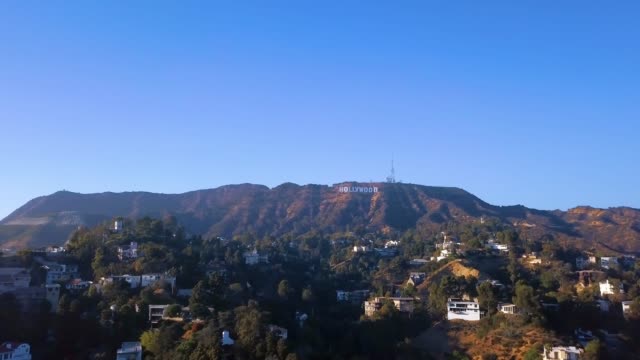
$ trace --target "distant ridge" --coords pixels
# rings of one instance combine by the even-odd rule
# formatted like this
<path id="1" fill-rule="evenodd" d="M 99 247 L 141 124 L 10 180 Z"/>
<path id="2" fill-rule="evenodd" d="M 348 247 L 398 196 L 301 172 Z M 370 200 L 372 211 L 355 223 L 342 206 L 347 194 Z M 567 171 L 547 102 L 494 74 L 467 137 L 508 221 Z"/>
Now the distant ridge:
<path id="1" fill-rule="evenodd" d="M 252 231 L 257 236 L 290 234 L 299 235 L 314 229 L 331 232 L 359 229 L 392 233 L 412 229 L 437 229 L 449 221 L 464 222 L 478 221 L 482 218 L 494 218 L 527 231 L 528 236 L 535 237 L 550 234 L 560 241 L 572 241 L 579 247 L 593 247 L 612 252 L 640 252 L 640 210 L 624 207 L 605 209 L 579 207 L 565 211 L 546 211 L 531 209 L 521 206 L 493 206 L 460 188 L 427 186 L 401 183 L 370 183 L 344 182 L 332 186 L 285 183 L 271 189 L 263 185 L 247 184 L 227 185 L 216 188 L 176 194 L 137 192 L 82 194 L 64 191 L 33 199 L 0 221 L 0 246 L 18 248 L 63 244 L 78 226 L 92 226 L 117 216 L 136 218 L 144 216 L 159 217 L 173 215 L 193 234 L 231 236 Z M 341 192 L 339 187 L 376 187 L 379 192 L 363 193 Z"/>

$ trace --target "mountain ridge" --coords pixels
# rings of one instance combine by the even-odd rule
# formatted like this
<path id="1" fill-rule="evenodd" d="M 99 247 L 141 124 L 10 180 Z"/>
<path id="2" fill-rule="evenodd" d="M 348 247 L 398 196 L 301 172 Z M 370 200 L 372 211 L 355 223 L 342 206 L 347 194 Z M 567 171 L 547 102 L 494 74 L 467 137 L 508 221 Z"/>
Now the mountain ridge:
<path id="1" fill-rule="evenodd" d="M 470 222 L 493 217 L 518 228 L 535 238 L 549 234 L 561 241 L 573 241 L 581 247 L 594 247 L 616 252 L 640 252 L 640 210 L 625 206 L 603 209 L 582 205 L 568 210 L 536 210 L 521 205 L 499 206 L 490 204 L 461 188 L 431 186 L 403 183 L 365 183 L 349 181 L 331 185 L 283 183 L 272 188 L 263 185 L 246 183 L 226 185 L 215 188 L 196 190 L 178 194 L 170 194 L 139 191 L 82 194 L 68 191 L 61 191 L 32 199 L 0 221 L 0 246 L 20 248 L 62 244 L 78 226 L 91 226 L 118 216 L 137 218 L 145 216 L 158 217 L 173 215 L 191 232 L 208 236 L 218 235 L 227 237 L 247 232 L 263 235 L 301 234 L 313 229 L 330 232 L 359 228 L 370 231 L 399 232 L 411 229 L 435 229 L 449 222 Z M 380 190 L 372 193 L 342 192 L 339 188 L 357 186 Z"/>

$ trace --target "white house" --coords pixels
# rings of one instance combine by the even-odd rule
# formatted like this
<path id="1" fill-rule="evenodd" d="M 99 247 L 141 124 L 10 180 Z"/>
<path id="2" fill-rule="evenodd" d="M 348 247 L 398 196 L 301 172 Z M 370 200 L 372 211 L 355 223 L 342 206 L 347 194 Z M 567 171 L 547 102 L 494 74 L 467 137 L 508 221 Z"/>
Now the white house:
<path id="1" fill-rule="evenodd" d="M 492 250 L 503 252 L 508 252 L 509 250 L 508 245 L 502 244 L 497 243 L 494 239 L 491 239 L 487 241 L 486 247 Z"/>
<path id="2" fill-rule="evenodd" d="M 114 223 L 114 231 L 117 233 L 121 232 L 123 229 L 123 220 L 115 220 Z"/>
<path id="3" fill-rule="evenodd" d="M 142 347 L 140 342 L 123 342 L 121 346 L 117 351 L 117 355 L 116 360 L 141 360 L 143 351 Z"/>
<path id="4" fill-rule="evenodd" d="M 353 252 L 356 253 L 360 252 L 363 253 L 370 252 L 371 250 L 369 246 L 365 246 L 363 245 L 357 246 L 357 245 L 353 247 Z"/>
<path id="5" fill-rule="evenodd" d="M 258 253 L 257 249 L 252 250 L 254 251 L 249 252 L 245 252 L 243 255 L 245 260 L 245 264 L 250 265 L 254 265 L 260 263 L 268 263 L 268 255 L 265 255 Z"/>
<path id="6" fill-rule="evenodd" d="M 556 359 L 567 360 L 579 360 L 583 350 L 579 348 L 572 346 L 568 347 L 562 346 L 555 346 L 550 349 L 550 351 L 547 351 L 547 348 L 544 348 L 542 356 L 543 360 L 552 360 Z"/>
<path id="7" fill-rule="evenodd" d="M 624 292 L 623 286 L 624 285 L 620 284 L 617 290 L 615 286 L 615 285 L 610 283 L 608 279 L 604 282 L 600 282 L 599 284 L 600 292 L 601 296 L 608 295 L 613 295 L 617 293 L 623 294 Z"/>
<path id="8" fill-rule="evenodd" d="M 163 320 L 165 310 L 171 305 L 167 304 L 164 304 L 166 305 L 149 305 L 148 308 L 148 317 L 149 321 L 151 324 L 155 324 Z"/>
<path id="9" fill-rule="evenodd" d="M 128 245 L 118 246 L 117 251 L 119 260 L 137 259 L 139 255 L 138 246 L 137 242 L 132 242 Z"/>
<path id="10" fill-rule="evenodd" d="M 31 360 L 30 345 L 25 343 L 11 342 L 5 342 L 0 345 L 0 359 L 5 360 Z"/>
<path id="11" fill-rule="evenodd" d="M 505 314 L 512 314 L 510 315 L 520 314 L 520 310 L 518 309 L 516 305 L 509 303 L 499 303 L 497 307 L 498 311 Z"/>
<path id="12" fill-rule="evenodd" d="M 391 240 L 386 242 L 384 247 L 387 248 L 393 247 L 397 247 L 399 245 L 399 241 Z"/>
<path id="13" fill-rule="evenodd" d="M 452 320 L 457 319 L 469 321 L 479 321 L 483 314 L 480 310 L 478 302 L 472 301 L 464 301 L 460 299 L 449 299 L 447 303 L 447 319 Z"/>

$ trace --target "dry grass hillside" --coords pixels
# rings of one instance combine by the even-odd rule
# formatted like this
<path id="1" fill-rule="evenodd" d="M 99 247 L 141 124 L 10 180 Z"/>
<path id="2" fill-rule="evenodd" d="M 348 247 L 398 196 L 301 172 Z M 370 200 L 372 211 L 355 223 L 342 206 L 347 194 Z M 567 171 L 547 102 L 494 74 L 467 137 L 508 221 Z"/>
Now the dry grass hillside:
<path id="1" fill-rule="evenodd" d="M 454 321 L 441 321 L 414 339 L 414 345 L 427 351 L 436 359 L 445 359 L 447 353 L 451 353 L 456 350 L 466 353 L 473 359 L 481 360 L 482 355 L 491 353 L 496 355 L 498 359 L 522 359 L 527 352 L 537 344 L 553 343 L 556 339 L 553 334 L 538 326 L 530 325 L 517 326 L 517 321 L 506 320 L 502 325 L 481 335 L 480 323 L 476 322 Z"/>

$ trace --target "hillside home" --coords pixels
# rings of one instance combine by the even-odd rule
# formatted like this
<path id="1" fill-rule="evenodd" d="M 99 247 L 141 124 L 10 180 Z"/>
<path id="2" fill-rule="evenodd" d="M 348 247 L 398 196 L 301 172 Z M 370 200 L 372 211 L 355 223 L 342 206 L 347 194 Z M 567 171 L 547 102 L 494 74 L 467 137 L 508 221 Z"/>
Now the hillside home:
<path id="1" fill-rule="evenodd" d="M 384 246 L 386 248 L 396 247 L 399 246 L 399 241 L 391 240 L 389 241 L 387 241 Z"/>
<path id="2" fill-rule="evenodd" d="M 479 321 L 483 316 L 483 312 L 480 310 L 478 302 L 474 301 L 464 301 L 460 299 L 449 299 L 447 303 L 447 320 L 453 320 L 458 319 L 468 321 Z"/>
<path id="3" fill-rule="evenodd" d="M 31 360 L 32 358 L 30 351 L 30 345 L 26 343 L 10 342 L 5 342 L 0 345 L 0 359 L 5 360 Z"/>
<path id="4" fill-rule="evenodd" d="M 392 257 L 396 255 L 398 250 L 394 247 L 389 247 L 391 248 L 374 248 L 375 253 L 376 252 L 378 256 L 385 257 Z"/>
<path id="5" fill-rule="evenodd" d="M 407 284 L 411 285 L 415 287 L 423 283 L 427 275 L 423 272 L 411 272 L 408 279 Z"/>
<path id="6" fill-rule="evenodd" d="M 542 357 L 543 360 L 579 360 L 584 350 L 577 348 L 573 346 L 568 347 L 562 346 L 551 347 L 548 352 L 546 346 L 543 350 Z"/>
<path id="7" fill-rule="evenodd" d="M 350 302 L 353 304 L 361 304 L 365 299 L 369 297 L 369 290 L 356 290 L 352 291 L 336 290 L 336 298 L 338 302 Z"/>
<path id="8" fill-rule="evenodd" d="M 487 241 L 486 246 L 488 249 L 495 251 L 503 252 L 505 253 L 509 251 L 508 245 L 504 244 L 500 244 L 495 241 L 494 239 L 491 239 Z"/>
<path id="9" fill-rule="evenodd" d="M 529 253 L 531 254 L 526 254 L 522 255 L 523 261 L 524 263 L 532 266 L 534 265 L 538 265 L 542 264 L 542 259 L 539 257 L 534 253 Z"/>
<path id="10" fill-rule="evenodd" d="M 373 316 L 376 312 L 380 310 L 386 301 L 392 302 L 398 311 L 408 313 L 412 313 L 414 309 L 414 305 L 415 299 L 410 297 L 376 297 L 372 300 L 364 302 L 365 314 L 367 316 Z"/>
<path id="11" fill-rule="evenodd" d="M 608 269 L 612 266 L 617 266 L 619 265 L 618 258 L 616 257 L 601 257 L 600 260 L 600 264 L 601 268 Z"/>
<path id="12" fill-rule="evenodd" d="M 137 259 L 139 255 L 138 246 L 137 242 L 131 242 L 129 245 L 117 246 L 118 257 L 120 261 L 129 260 L 133 260 Z"/>
<path id="13" fill-rule="evenodd" d="M 264 255 L 259 253 L 256 248 L 250 252 L 245 252 L 243 255 L 245 260 L 245 264 L 250 265 L 255 265 L 261 263 L 268 263 L 268 255 Z"/>
<path id="14" fill-rule="evenodd" d="M 409 261 L 409 265 L 412 266 L 420 266 L 425 265 L 430 262 L 428 261 L 430 260 L 417 258 Z"/>
<path id="15" fill-rule="evenodd" d="M 79 276 L 78 265 L 72 264 L 66 264 L 48 263 L 42 267 L 47 270 L 46 283 L 49 284 L 53 284 L 59 282 L 66 282 Z"/>
<path id="16" fill-rule="evenodd" d="M 609 312 L 611 303 L 609 301 L 602 299 L 597 299 L 599 300 L 595 300 L 595 304 L 599 309 L 602 312 Z"/>
<path id="17" fill-rule="evenodd" d="M 122 232 L 124 224 L 123 220 L 122 220 L 119 219 L 114 221 L 113 231 L 116 233 L 118 233 Z"/>
<path id="18" fill-rule="evenodd" d="M 159 274 L 154 274 L 132 275 L 124 274 L 126 275 L 114 275 L 104 278 L 106 277 L 101 278 L 100 284 L 103 286 L 109 284 L 116 282 L 123 281 L 128 283 L 132 289 L 149 286 L 161 281 L 167 282 L 171 287 L 171 292 L 175 291 L 176 284 L 176 280 L 175 276 L 171 276 L 166 274 Z"/>
<path id="19" fill-rule="evenodd" d="M 623 294 L 624 293 L 624 289 L 622 284 L 618 284 L 620 285 L 616 287 L 614 284 L 610 283 L 608 279 L 604 282 L 600 282 L 599 284 L 600 292 L 601 296 L 609 295 L 613 295 L 617 293 Z"/>
<path id="20" fill-rule="evenodd" d="M 519 309 L 518 309 L 516 305 L 509 303 L 499 303 L 497 307 L 498 311 L 505 314 L 516 315 L 521 313 Z"/>
<path id="21" fill-rule="evenodd" d="M 369 246 L 363 245 L 357 245 L 355 246 L 354 246 L 352 251 L 355 253 L 366 253 L 371 251 L 371 249 Z"/>
<path id="22" fill-rule="evenodd" d="M 142 347 L 140 342 L 124 342 L 121 344 L 121 348 L 117 349 L 116 360 L 141 360 L 143 351 Z"/>
<path id="23" fill-rule="evenodd" d="M 623 314 L 626 316 L 631 310 L 631 306 L 633 302 L 634 301 L 622 301 L 621 305 L 622 307 Z"/>
<path id="24" fill-rule="evenodd" d="M 7 292 L 12 292 L 18 289 L 30 287 L 29 286 L 31 279 L 31 275 L 29 270 L 24 268 L 0 268 L 0 294 Z"/>
<path id="25" fill-rule="evenodd" d="M 83 291 L 89 288 L 93 283 L 92 281 L 84 281 L 81 279 L 74 279 L 65 285 L 65 289 L 76 292 Z"/>
<path id="26" fill-rule="evenodd" d="M 584 347 L 591 341 L 595 338 L 592 331 L 586 331 L 579 328 L 574 331 L 574 334 L 578 342 L 579 343 Z"/>

